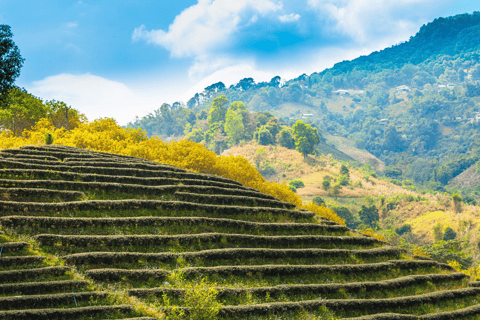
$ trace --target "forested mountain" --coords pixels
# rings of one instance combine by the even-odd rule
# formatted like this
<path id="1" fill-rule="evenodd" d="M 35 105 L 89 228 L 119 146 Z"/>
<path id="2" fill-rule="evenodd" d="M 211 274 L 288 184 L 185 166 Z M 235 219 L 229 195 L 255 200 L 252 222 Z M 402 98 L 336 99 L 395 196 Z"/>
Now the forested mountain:
<path id="1" fill-rule="evenodd" d="M 309 75 L 304 74 L 292 80 L 284 81 L 278 76 L 267 82 L 256 83 L 253 78 L 245 78 L 228 88 L 221 82 L 213 84 L 194 96 L 184 105 L 178 103 L 171 107 L 163 105 L 164 110 L 131 123 L 130 127 L 142 127 L 152 134 L 167 136 L 184 134 L 191 139 L 208 142 L 208 136 L 235 143 L 243 139 L 252 139 L 265 123 L 244 120 L 255 118 L 255 112 L 268 112 L 278 118 L 278 125 L 291 127 L 299 118 L 319 130 L 320 136 L 337 135 L 353 140 L 358 148 L 366 149 L 390 166 L 386 173 L 397 172 L 393 176 L 400 180 L 410 179 L 422 187 L 434 190 L 443 190 L 448 182 L 478 160 L 477 152 L 480 146 L 479 125 L 480 113 L 480 86 L 477 82 L 480 78 L 480 11 L 446 18 L 439 18 L 421 27 L 418 33 L 405 42 L 353 60 L 338 63 L 332 68 Z M 223 126 L 211 127 L 207 120 L 214 99 L 224 95 L 228 101 L 225 109 L 231 102 L 242 101 L 249 112 L 245 113 L 243 124 L 250 123 L 250 131 L 244 129 L 244 134 L 233 142 Z M 210 149 L 220 150 L 211 144 Z M 274 138 L 270 143 L 278 143 Z"/>

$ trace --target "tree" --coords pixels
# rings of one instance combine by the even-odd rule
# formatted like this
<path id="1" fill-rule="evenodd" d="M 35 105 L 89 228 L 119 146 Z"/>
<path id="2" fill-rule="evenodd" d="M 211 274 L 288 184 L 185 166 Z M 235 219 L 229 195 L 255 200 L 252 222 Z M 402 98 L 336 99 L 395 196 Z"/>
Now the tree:
<path id="1" fill-rule="evenodd" d="M 20 52 L 18 48 L 12 39 L 13 35 L 8 25 L 0 25 L 0 93 L 2 94 L 9 90 L 8 89 L 12 88 L 15 80 L 20 74 L 20 70 L 23 65 L 25 59 L 21 57 Z"/>
<path id="2" fill-rule="evenodd" d="M 290 149 L 295 149 L 295 142 L 293 138 L 293 133 L 291 128 L 285 127 L 278 133 L 277 138 L 277 140 L 279 144 L 283 147 Z"/>
<path id="3" fill-rule="evenodd" d="M 348 167 L 343 164 L 342 163 L 340 170 L 340 174 L 342 175 L 347 176 L 349 175 L 349 171 Z"/>
<path id="4" fill-rule="evenodd" d="M 230 107 L 226 115 L 225 132 L 228 136 L 230 145 L 234 145 L 242 139 L 244 135 L 244 130 L 243 117 L 239 111 L 235 111 Z"/>
<path id="5" fill-rule="evenodd" d="M 456 237 L 456 233 L 451 227 L 447 226 L 444 230 L 443 239 L 445 241 L 454 240 Z"/>
<path id="6" fill-rule="evenodd" d="M 272 145 L 275 143 L 273 135 L 270 132 L 267 127 L 268 126 L 262 126 L 254 133 L 254 137 L 260 145 Z"/>
<path id="7" fill-rule="evenodd" d="M 362 205 L 362 207 L 358 214 L 360 218 L 365 224 L 367 227 L 371 227 L 374 228 L 378 223 L 380 218 L 379 216 L 378 209 L 374 206 L 376 205 L 372 205 L 368 207 Z"/>
<path id="8" fill-rule="evenodd" d="M 315 151 L 314 146 L 320 142 L 320 137 L 316 128 L 314 128 L 300 120 L 298 120 L 293 126 L 293 132 L 295 143 L 296 148 L 300 153 L 304 155 L 304 159 L 308 153 L 309 155 Z"/>
<path id="9" fill-rule="evenodd" d="M 42 118 L 47 117 L 48 107 L 44 105 L 42 100 L 28 93 L 25 89 L 21 89 L 17 87 L 13 87 L 4 94 L 4 102 L 2 107 L 0 110 L 0 127 L 11 130 L 15 136 L 21 136 L 24 130 L 30 129 Z"/>
<path id="10" fill-rule="evenodd" d="M 215 123 L 223 123 L 225 122 L 225 118 L 227 111 L 226 105 L 230 102 L 229 101 L 225 96 L 225 94 L 214 99 L 213 100 L 209 113 L 209 115 L 207 119 L 209 126 L 213 125 Z"/>

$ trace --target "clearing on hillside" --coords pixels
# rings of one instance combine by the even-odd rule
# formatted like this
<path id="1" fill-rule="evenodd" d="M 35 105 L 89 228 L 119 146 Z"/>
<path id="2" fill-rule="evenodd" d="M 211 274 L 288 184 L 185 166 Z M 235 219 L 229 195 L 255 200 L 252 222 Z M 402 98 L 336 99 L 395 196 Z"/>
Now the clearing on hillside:
<path id="1" fill-rule="evenodd" d="M 0 220 L 2 231 L 0 235 L 0 319 L 152 319 L 171 314 L 173 306 L 196 319 L 207 319 L 208 308 L 214 305 L 208 295 L 208 287 L 215 287 L 218 293 L 216 299 L 220 304 L 217 317 L 223 319 L 401 319 L 480 319 L 480 288 L 464 274 L 455 272 L 450 266 L 417 256 L 381 241 L 357 233 L 345 227 L 228 179 L 191 171 L 138 158 L 56 145 L 47 147 L 31 146 L 0 151 Z M 190 298 L 194 286 L 198 298 L 205 298 L 200 305 Z"/>

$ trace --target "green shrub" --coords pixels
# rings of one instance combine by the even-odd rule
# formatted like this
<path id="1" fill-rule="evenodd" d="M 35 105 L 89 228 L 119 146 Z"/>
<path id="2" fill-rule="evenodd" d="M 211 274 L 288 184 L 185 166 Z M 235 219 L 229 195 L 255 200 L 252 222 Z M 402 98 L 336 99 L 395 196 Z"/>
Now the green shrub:
<path id="1" fill-rule="evenodd" d="M 295 192 L 296 194 L 297 190 L 294 186 L 290 185 L 288 185 L 289 189 L 294 192 Z"/>
<path id="2" fill-rule="evenodd" d="M 339 177 L 338 181 L 339 185 L 344 186 L 345 186 L 349 185 L 349 181 L 347 176 L 346 176 L 343 175 Z"/>
<path id="3" fill-rule="evenodd" d="M 296 188 L 301 188 L 305 186 L 303 181 L 298 179 L 295 179 L 291 181 L 290 180 L 289 185 L 292 186 Z"/>
<path id="4" fill-rule="evenodd" d="M 443 239 L 445 241 L 454 240 L 456 237 L 456 233 L 451 227 L 447 226 L 444 230 Z"/>
<path id="5" fill-rule="evenodd" d="M 325 177 L 322 183 L 322 188 L 327 191 L 330 188 L 331 184 L 330 180 L 327 180 L 326 177 Z"/>
<path id="6" fill-rule="evenodd" d="M 45 144 L 50 145 L 53 143 L 54 139 L 53 134 L 49 132 L 45 132 L 44 135 L 44 140 Z"/>
<path id="7" fill-rule="evenodd" d="M 320 206 L 323 205 L 325 205 L 325 201 L 319 196 L 315 196 L 312 201 L 314 203 Z"/>
<path id="8" fill-rule="evenodd" d="M 362 207 L 358 214 L 360 218 L 365 224 L 367 226 L 372 228 L 376 227 L 379 221 L 379 216 L 378 209 L 374 206 L 376 205 L 371 205 L 367 207 L 363 205 L 362 206 Z"/>
<path id="9" fill-rule="evenodd" d="M 341 175 L 348 176 L 349 174 L 349 169 L 343 164 L 342 164 L 340 169 L 340 173 Z"/>
<path id="10" fill-rule="evenodd" d="M 353 215 L 348 208 L 344 207 L 332 207 L 331 209 L 340 217 L 345 220 L 346 225 L 350 228 L 354 228 L 357 224 Z"/>
<path id="11" fill-rule="evenodd" d="M 395 231 L 398 235 L 402 235 L 406 233 L 410 233 L 412 228 L 411 229 L 411 225 L 407 224 L 403 224 L 405 225 L 402 225 L 402 227 L 398 228 L 395 229 Z"/>

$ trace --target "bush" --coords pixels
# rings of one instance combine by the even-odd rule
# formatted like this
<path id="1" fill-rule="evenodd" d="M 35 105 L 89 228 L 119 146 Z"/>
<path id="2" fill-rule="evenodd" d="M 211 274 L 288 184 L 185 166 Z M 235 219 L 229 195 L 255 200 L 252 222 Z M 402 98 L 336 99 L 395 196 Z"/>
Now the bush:
<path id="1" fill-rule="evenodd" d="M 327 180 L 325 177 L 322 183 L 322 188 L 327 191 L 330 188 L 331 184 L 330 180 Z"/>
<path id="2" fill-rule="evenodd" d="M 410 233 L 412 228 L 411 229 L 411 225 L 408 224 L 404 224 L 402 227 L 398 228 L 395 229 L 395 231 L 398 235 L 402 235 L 406 233 Z"/>
<path id="3" fill-rule="evenodd" d="M 456 237 L 456 233 L 451 227 L 447 226 L 444 230 L 443 239 L 445 241 L 454 240 Z"/>
<path id="4" fill-rule="evenodd" d="M 357 224 L 353 215 L 348 208 L 344 207 L 332 207 L 332 210 L 341 218 L 345 220 L 347 227 L 352 228 L 354 228 Z"/>
<path id="5" fill-rule="evenodd" d="M 297 190 L 294 186 L 290 185 L 287 187 L 292 191 L 296 193 L 297 191 Z"/>
<path id="6" fill-rule="evenodd" d="M 50 132 L 45 132 L 44 136 L 44 140 L 45 144 L 50 145 L 53 143 L 54 139 L 53 134 Z"/>
<path id="7" fill-rule="evenodd" d="M 344 175 L 340 176 L 338 181 L 339 185 L 344 186 L 350 185 L 349 184 L 348 177 L 346 176 L 342 176 Z"/>
<path id="8" fill-rule="evenodd" d="M 379 216 L 378 209 L 374 206 L 376 205 L 371 205 L 368 207 L 362 205 L 362 207 L 358 214 L 360 218 L 365 224 L 366 226 L 374 228 L 378 224 L 379 220 Z"/>
<path id="9" fill-rule="evenodd" d="M 340 173 L 341 175 L 348 176 L 349 174 L 349 169 L 343 164 L 342 164 L 340 169 Z"/>
<path id="10" fill-rule="evenodd" d="M 324 205 L 325 207 L 325 201 L 319 196 L 315 196 L 312 201 L 314 203 L 318 205 L 319 206 Z"/>
<path id="11" fill-rule="evenodd" d="M 301 188 L 305 186 L 303 181 L 298 179 L 296 179 L 291 181 L 290 180 L 289 185 L 294 187 L 297 188 Z"/>

